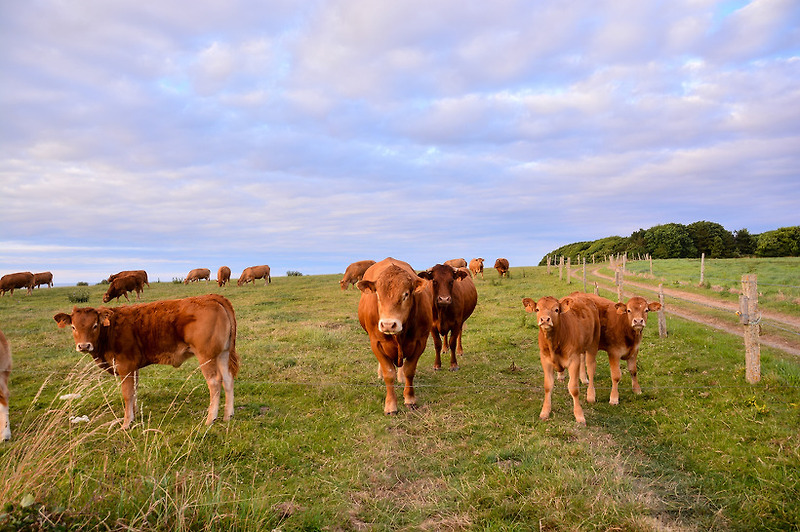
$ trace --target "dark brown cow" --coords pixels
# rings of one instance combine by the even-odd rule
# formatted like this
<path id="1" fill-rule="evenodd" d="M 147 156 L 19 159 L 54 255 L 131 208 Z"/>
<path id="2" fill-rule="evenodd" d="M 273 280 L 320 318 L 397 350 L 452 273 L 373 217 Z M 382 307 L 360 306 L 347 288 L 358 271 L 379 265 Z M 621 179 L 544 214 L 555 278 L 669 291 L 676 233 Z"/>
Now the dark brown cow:
<path id="1" fill-rule="evenodd" d="M 19 272 L 5 275 L 0 278 L 0 296 L 4 295 L 6 291 L 10 291 L 12 296 L 15 289 L 24 288 L 27 290 L 27 294 L 32 294 L 34 283 L 34 275 L 30 272 Z"/>
<path id="2" fill-rule="evenodd" d="M 9 394 L 8 381 L 12 367 L 11 350 L 8 342 L 1 330 L 0 332 L 0 432 L 3 441 L 10 440 L 11 436 L 9 414 Z"/>
<path id="3" fill-rule="evenodd" d="M 617 303 L 596 295 L 577 292 L 570 296 L 584 297 L 593 302 L 598 309 L 601 327 L 599 349 L 608 353 L 612 386 L 609 403 L 615 405 L 619 403 L 619 392 L 618 387 L 621 377 L 620 360 L 625 360 L 632 380 L 633 392 L 638 395 L 642 393 L 638 378 L 638 352 L 648 313 L 660 310 L 662 305 L 658 302 L 648 303 L 644 298 L 636 296 L 630 298 L 627 303 Z M 594 378 L 596 369 L 596 358 L 586 357 L 586 369 L 588 380 L 587 401 L 595 402 Z"/>
<path id="4" fill-rule="evenodd" d="M 137 300 L 140 299 L 140 294 L 143 290 L 143 288 L 141 276 L 133 275 L 128 275 L 126 276 L 116 277 L 110 284 L 102 299 L 105 304 L 116 297 L 118 303 L 120 297 L 123 296 L 129 301 L 127 293 L 135 291 Z"/>
<path id="5" fill-rule="evenodd" d="M 184 281 L 184 284 L 191 282 L 199 281 L 205 279 L 208 283 L 210 280 L 210 269 L 206 268 L 197 268 L 191 270 L 187 275 Z"/>
<path id="6" fill-rule="evenodd" d="M 541 362 L 544 374 L 544 402 L 540 415 L 543 420 L 549 418 L 551 411 L 551 399 L 554 380 L 554 371 L 562 371 L 566 368 L 569 372 L 568 388 L 573 400 L 573 414 L 578 423 L 585 423 L 585 418 L 579 400 L 579 370 L 581 354 L 585 354 L 587 360 L 591 357 L 596 357 L 600 335 L 600 323 L 597 309 L 591 301 L 583 298 L 564 298 L 560 301 L 547 295 L 536 302 L 530 298 L 523 298 L 523 304 L 527 312 L 536 312 L 539 330 L 538 339 Z"/>
<path id="7" fill-rule="evenodd" d="M 374 260 L 363 260 L 361 261 L 353 262 L 347 267 L 342 278 L 339 283 L 342 290 L 347 290 L 350 286 L 355 284 L 362 279 L 364 274 L 368 268 L 376 263 Z"/>
<path id="8" fill-rule="evenodd" d="M 37 288 L 42 285 L 48 285 L 48 287 L 53 287 L 53 275 L 50 271 L 44 272 L 34 273 L 34 288 Z"/>
<path id="9" fill-rule="evenodd" d="M 504 258 L 497 258 L 494 267 L 497 271 L 501 278 L 507 276 L 509 269 L 509 261 Z"/>
<path id="10" fill-rule="evenodd" d="M 53 316 L 60 329 L 71 324 L 77 352 L 90 354 L 100 368 L 120 377 L 125 410 L 122 429 L 129 428 L 134 418 L 136 385 L 139 369 L 152 364 L 163 364 L 178 367 L 190 357 L 196 356 L 210 392 L 210 402 L 205 425 L 209 425 L 217 418 L 222 384 L 225 392 L 224 420 L 228 420 L 234 413 L 233 381 L 239 370 L 239 358 L 235 350 L 236 330 L 235 314 L 231 303 L 223 296 L 211 294 L 203 296 L 118 307 L 80 308 L 74 307 L 71 314 L 60 313 Z"/>
<path id="11" fill-rule="evenodd" d="M 229 283 L 231 275 L 231 269 L 227 266 L 221 266 L 218 271 L 217 276 L 217 280 L 218 286 L 222 287 L 228 283 Z"/>
<path id="12" fill-rule="evenodd" d="M 478 274 L 480 274 L 482 279 L 485 279 L 483 274 L 484 266 L 484 258 L 475 258 L 470 261 L 469 265 L 469 269 L 472 277 L 477 277 Z"/>
<path id="13" fill-rule="evenodd" d="M 456 258 L 458 259 L 451 259 L 444 262 L 444 265 L 446 265 L 450 266 L 454 268 L 465 268 L 467 267 L 467 263 L 465 259 L 461 258 Z"/>
<path id="14" fill-rule="evenodd" d="M 265 281 L 265 285 L 271 282 L 270 269 L 268 265 L 262 265 L 258 266 L 248 267 L 244 269 L 237 282 L 237 286 L 242 286 L 242 285 L 252 281 L 255 286 L 255 280 L 263 278 Z"/>
<path id="15" fill-rule="evenodd" d="M 417 363 L 425 348 L 432 324 L 432 294 L 431 283 L 419 277 L 408 263 L 389 257 L 368 268 L 362 280 L 356 285 L 362 292 L 358 308 L 359 322 L 369 336 L 371 347 L 379 363 L 379 376 L 383 378 L 386 386 L 386 395 L 384 409 L 384 414 L 396 414 L 398 409 L 394 386 L 396 375 L 399 382 L 405 381 L 404 392 L 404 403 L 409 409 L 417 408 L 413 384 Z M 400 368 L 400 376 L 397 372 L 395 368 Z"/>
<path id="16" fill-rule="evenodd" d="M 128 270 L 126 271 L 122 271 L 112 275 L 108 279 L 109 283 L 113 282 L 115 278 L 130 275 L 134 275 L 140 278 L 143 286 L 145 285 L 150 288 L 147 272 L 144 270 Z"/>
<path id="17" fill-rule="evenodd" d="M 450 370 L 458 370 L 457 355 L 463 355 L 462 338 L 463 325 L 466 320 L 473 312 L 477 303 L 477 292 L 474 284 L 466 269 L 455 269 L 450 266 L 438 264 L 430 269 L 419 273 L 420 277 L 432 281 L 433 301 L 432 311 L 433 320 L 431 332 L 434 341 L 435 353 L 434 369 L 441 369 L 441 354 L 444 338 L 444 345 L 450 349 Z"/>

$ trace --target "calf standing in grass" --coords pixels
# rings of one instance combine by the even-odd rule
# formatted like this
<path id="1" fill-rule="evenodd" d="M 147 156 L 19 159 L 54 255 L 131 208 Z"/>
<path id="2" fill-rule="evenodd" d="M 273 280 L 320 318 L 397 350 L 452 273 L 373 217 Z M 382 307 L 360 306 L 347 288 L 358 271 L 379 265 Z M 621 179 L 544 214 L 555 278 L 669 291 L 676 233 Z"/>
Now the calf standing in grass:
<path id="1" fill-rule="evenodd" d="M 140 299 L 140 294 L 143 290 L 143 282 L 141 277 L 137 275 L 131 274 L 125 276 L 117 277 L 112 281 L 102 299 L 104 303 L 108 303 L 112 299 L 116 298 L 118 303 L 120 297 L 123 296 L 129 301 L 127 293 L 135 291 L 137 300 Z"/>
<path id="2" fill-rule="evenodd" d="M 363 260 L 351 263 L 346 269 L 342 278 L 339 283 L 342 290 L 347 290 L 352 285 L 354 285 L 363 278 L 364 274 L 369 267 L 375 264 L 375 260 Z"/>
<path id="3" fill-rule="evenodd" d="M 221 266 L 218 271 L 217 276 L 217 282 L 219 287 L 222 287 L 230 281 L 231 273 L 231 269 L 227 266 Z"/>
<path id="4" fill-rule="evenodd" d="M 586 354 L 586 358 L 596 358 L 600 335 L 600 323 L 597 309 L 593 303 L 587 299 L 568 297 L 560 300 L 547 296 L 535 301 L 530 298 L 523 298 L 523 304 L 527 312 L 536 312 L 539 330 L 538 339 L 540 358 L 544 374 L 544 402 L 540 415 L 541 420 L 549 418 L 551 411 L 551 399 L 554 380 L 554 371 L 562 371 L 568 368 L 569 374 L 568 388 L 573 400 L 574 417 L 578 423 L 585 423 L 585 418 L 579 400 L 579 373 L 581 354 Z"/>
<path id="5" fill-rule="evenodd" d="M 644 298 L 636 296 L 630 298 L 627 303 L 617 303 L 594 294 L 574 293 L 569 297 L 583 297 L 593 302 L 598 309 L 601 327 L 599 349 L 608 353 L 612 386 L 609 403 L 615 405 L 619 403 L 619 392 L 618 387 L 621 376 L 620 361 L 625 359 L 632 381 L 633 392 L 638 395 L 642 393 L 638 378 L 638 352 L 647 318 L 648 312 L 661 310 L 660 302 L 648 303 Z M 596 369 L 596 357 L 586 357 L 586 368 L 588 379 L 587 402 L 595 402 L 594 378 Z"/>
<path id="6" fill-rule="evenodd" d="M 4 441 L 10 440 L 11 436 L 9 414 L 9 394 L 8 381 L 12 367 L 11 352 L 9 344 L 4 334 L 0 330 L 0 435 Z"/>
<path id="7" fill-rule="evenodd" d="M 234 412 L 233 380 L 239 370 L 239 358 L 235 350 L 236 322 L 234 311 L 230 301 L 219 295 L 210 295 L 111 308 L 73 308 L 72 314 L 59 313 L 53 317 L 60 328 L 71 325 L 77 352 L 90 354 L 100 368 L 120 377 L 125 410 L 122 429 L 129 428 L 134 418 L 136 385 L 139 369 L 152 364 L 163 364 L 178 367 L 190 357 L 196 356 L 209 389 L 210 399 L 206 424 L 210 425 L 217 418 L 222 385 L 225 392 L 224 420 L 228 420 Z"/>
<path id="8" fill-rule="evenodd" d="M 210 281 L 210 269 L 206 268 L 197 268 L 191 270 L 187 275 L 184 281 L 184 284 L 188 284 L 189 282 L 193 282 L 203 280 Z"/>

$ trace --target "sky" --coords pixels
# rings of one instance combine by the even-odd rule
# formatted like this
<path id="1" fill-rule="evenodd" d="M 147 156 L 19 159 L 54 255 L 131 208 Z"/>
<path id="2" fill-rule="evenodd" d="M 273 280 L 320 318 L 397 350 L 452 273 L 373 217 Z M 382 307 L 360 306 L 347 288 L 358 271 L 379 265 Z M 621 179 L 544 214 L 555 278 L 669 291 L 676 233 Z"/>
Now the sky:
<path id="1" fill-rule="evenodd" d="M 560 245 L 630 233 L 659 224 L 709 221 L 754 234 L 800 223 L 800 3 L 796 0 L 571 0 L 399 0 L 265 0 L 261 1 L 31 0 L 0 4 L 0 273 L 52 270 L 56 284 L 95 283 L 122 269 L 146 269 L 151 280 L 172 281 L 194 268 L 229 266 L 236 278 L 244 267 L 269 263 L 274 275 L 342 273 L 351 261 L 396 256 L 420 270 L 451 258 L 507 258 L 512 266 L 534 265 Z"/>

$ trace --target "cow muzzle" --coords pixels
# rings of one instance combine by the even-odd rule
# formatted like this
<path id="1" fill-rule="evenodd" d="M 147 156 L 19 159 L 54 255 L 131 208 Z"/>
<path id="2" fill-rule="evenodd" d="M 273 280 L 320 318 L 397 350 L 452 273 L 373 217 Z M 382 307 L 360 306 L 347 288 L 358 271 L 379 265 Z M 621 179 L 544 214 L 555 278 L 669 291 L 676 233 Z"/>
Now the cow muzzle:
<path id="1" fill-rule="evenodd" d="M 76 351 L 84 353 L 88 353 L 93 351 L 93 344 L 89 342 L 85 342 L 87 343 L 80 343 L 76 344 Z"/>
<path id="2" fill-rule="evenodd" d="M 381 333 L 386 334 L 392 335 L 400 333 L 403 329 L 402 321 L 395 319 L 383 319 L 379 321 L 378 328 Z"/>
<path id="3" fill-rule="evenodd" d="M 452 302 L 452 297 L 450 296 L 438 296 L 437 299 L 437 305 L 442 306 L 449 306 Z"/>

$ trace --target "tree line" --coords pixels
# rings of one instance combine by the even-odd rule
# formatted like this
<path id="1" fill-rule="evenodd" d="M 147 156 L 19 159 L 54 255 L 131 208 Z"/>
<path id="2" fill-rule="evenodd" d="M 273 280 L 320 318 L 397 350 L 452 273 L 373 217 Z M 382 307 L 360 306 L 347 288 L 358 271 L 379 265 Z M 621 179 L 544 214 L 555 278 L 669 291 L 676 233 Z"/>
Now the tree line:
<path id="1" fill-rule="evenodd" d="M 629 257 L 650 255 L 654 259 L 683 258 L 699 258 L 703 253 L 708 258 L 731 258 L 747 256 L 768 257 L 800 256 L 800 226 L 785 227 L 759 234 L 751 234 L 746 228 L 731 232 L 719 224 L 706 221 L 699 221 L 688 225 L 673 223 L 659 225 L 633 232 L 629 237 L 612 236 L 592 241 L 578 242 L 562 246 L 542 258 L 539 265 L 545 265 L 547 257 L 563 256 L 576 260 L 580 257 L 591 258 L 594 254 L 598 259 L 609 255 L 627 253 Z"/>

